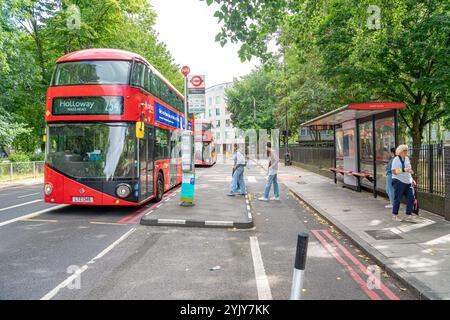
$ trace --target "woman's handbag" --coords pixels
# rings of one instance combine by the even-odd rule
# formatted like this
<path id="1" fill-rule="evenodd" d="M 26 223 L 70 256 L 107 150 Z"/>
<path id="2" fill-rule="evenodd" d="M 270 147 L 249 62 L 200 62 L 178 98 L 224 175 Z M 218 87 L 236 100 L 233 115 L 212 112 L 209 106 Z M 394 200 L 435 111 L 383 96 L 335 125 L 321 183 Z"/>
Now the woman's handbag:
<path id="1" fill-rule="evenodd" d="M 417 215 L 419 215 L 420 207 L 419 209 L 419 204 L 414 187 L 412 186 L 413 193 L 414 197 L 413 207 L 412 212 Z"/>

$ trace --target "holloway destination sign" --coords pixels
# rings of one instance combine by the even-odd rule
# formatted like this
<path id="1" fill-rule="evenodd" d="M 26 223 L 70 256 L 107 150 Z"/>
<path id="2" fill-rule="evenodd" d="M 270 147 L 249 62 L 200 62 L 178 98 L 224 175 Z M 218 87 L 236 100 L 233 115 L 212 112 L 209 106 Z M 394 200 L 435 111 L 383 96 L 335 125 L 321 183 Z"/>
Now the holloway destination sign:
<path id="1" fill-rule="evenodd" d="M 123 113 L 124 98 L 120 96 L 95 96 L 93 97 L 74 97 L 54 98 L 52 111 L 53 115 L 122 115 Z"/>

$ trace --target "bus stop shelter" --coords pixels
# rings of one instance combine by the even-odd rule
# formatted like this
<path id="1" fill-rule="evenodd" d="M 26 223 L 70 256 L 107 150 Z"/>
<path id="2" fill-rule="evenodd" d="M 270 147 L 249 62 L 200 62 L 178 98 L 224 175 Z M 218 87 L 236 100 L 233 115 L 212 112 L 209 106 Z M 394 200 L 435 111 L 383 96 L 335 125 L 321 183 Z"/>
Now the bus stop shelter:
<path id="1" fill-rule="evenodd" d="M 407 106 L 405 103 L 383 102 L 367 102 L 347 105 L 301 124 L 301 127 L 307 127 L 313 130 L 334 130 L 334 167 L 329 168 L 334 174 L 335 183 L 340 181 L 347 187 L 360 192 L 362 187 L 372 190 L 375 198 L 377 193 L 386 191 L 386 166 L 390 158 L 390 149 L 398 146 L 398 110 Z"/>

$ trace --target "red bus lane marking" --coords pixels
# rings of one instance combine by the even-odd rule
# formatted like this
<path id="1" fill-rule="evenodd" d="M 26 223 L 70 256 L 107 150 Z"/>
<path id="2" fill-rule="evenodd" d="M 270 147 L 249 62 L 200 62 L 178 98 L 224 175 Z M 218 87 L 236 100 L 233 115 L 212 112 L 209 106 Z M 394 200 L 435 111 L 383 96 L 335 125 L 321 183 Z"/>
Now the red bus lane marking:
<path id="1" fill-rule="evenodd" d="M 133 222 L 138 218 L 147 212 L 146 209 L 150 210 L 159 205 L 162 204 L 165 200 L 173 195 L 175 191 L 173 191 L 163 196 L 162 200 L 159 202 L 155 203 L 149 207 L 149 205 L 147 205 L 135 211 L 134 212 L 118 221 L 117 223 L 122 223 L 129 224 Z M 127 222 L 128 219 L 132 219 L 128 221 Z"/>
<path id="2" fill-rule="evenodd" d="M 371 300 L 381 300 L 380 296 L 376 293 L 368 288 L 366 283 L 356 272 L 339 254 L 318 232 L 324 230 L 310 230 L 314 235 L 321 243 L 330 253 L 334 258 L 349 270 L 350 275 L 353 279 L 361 288 L 367 295 Z"/>
<path id="3" fill-rule="evenodd" d="M 343 246 L 326 230 L 322 230 L 322 233 L 324 233 L 342 252 L 364 273 L 368 276 L 371 276 L 371 273 L 367 271 L 367 268 L 355 257 Z M 381 282 L 381 279 L 378 279 L 380 284 L 380 288 L 387 297 L 391 300 L 400 300 L 398 296 L 396 295 L 388 288 Z"/>

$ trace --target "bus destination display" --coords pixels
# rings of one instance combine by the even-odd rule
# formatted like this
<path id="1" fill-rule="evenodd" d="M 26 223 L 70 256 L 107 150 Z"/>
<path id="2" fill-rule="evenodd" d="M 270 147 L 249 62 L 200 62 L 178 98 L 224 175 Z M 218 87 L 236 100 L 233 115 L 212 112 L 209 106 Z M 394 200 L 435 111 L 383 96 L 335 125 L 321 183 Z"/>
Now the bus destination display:
<path id="1" fill-rule="evenodd" d="M 124 98 L 120 96 L 95 96 L 93 97 L 74 97 L 54 98 L 53 103 L 53 115 L 122 115 L 123 113 Z"/>

